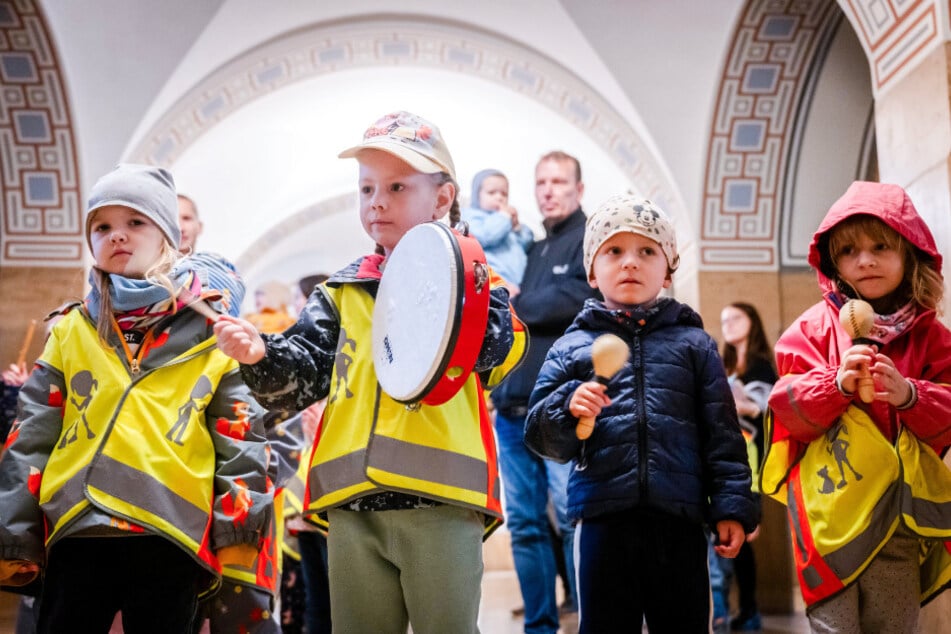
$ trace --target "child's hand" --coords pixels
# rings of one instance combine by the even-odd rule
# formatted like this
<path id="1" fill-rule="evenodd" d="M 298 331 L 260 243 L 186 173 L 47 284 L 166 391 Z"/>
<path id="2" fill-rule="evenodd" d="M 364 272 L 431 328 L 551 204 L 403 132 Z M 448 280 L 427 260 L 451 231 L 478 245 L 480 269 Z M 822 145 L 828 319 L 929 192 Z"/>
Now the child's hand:
<path id="1" fill-rule="evenodd" d="M 896 407 L 907 404 L 912 396 L 912 389 L 907 379 L 898 371 L 893 362 L 888 356 L 876 353 L 874 362 L 870 368 L 876 386 L 875 399 L 887 402 Z"/>
<path id="2" fill-rule="evenodd" d="M 326 404 L 326 400 L 322 400 L 315 403 L 301 411 L 302 427 L 304 433 L 307 440 L 312 443 L 317 431 L 324 408 Z"/>
<path id="3" fill-rule="evenodd" d="M 513 229 L 518 230 L 520 226 L 517 209 L 508 205 L 502 205 L 499 209 L 500 212 L 507 214 L 510 218 Z"/>
<path id="4" fill-rule="evenodd" d="M 214 332 L 217 338 L 218 348 L 225 354 L 241 363 L 252 365 L 261 360 L 265 355 L 265 345 L 263 340 L 255 327 L 248 321 L 222 314 L 214 326 Z"/>
<path id="5" fill-rule="evenodd" d="M 39 565 L 25 560 L 0 560 L 0 583 L 12 586 L 22 586 L 28 584 L 36 578 L 39 573 Z"/>
<path id="6" fill-rule="evenodd" d="M 858 344 L 849 348 L 844 352 L 840 366 L 837 373 L 837 381 L 842 390 L 849 394 L 856 393 L 858 386 L 858 380 L 866 375 L 870 366 L 875 361 L 876 347 L 864 344 Z"/>
<path id="7" fill-rule="evenodd" d="M 717 523 L 717 529 L 718 539 L 714 549 L 718 555 L 728 558 L 735 558 L 746 538 L 742 525 L 738 522 L 734 520 L 722 520 Z"/>
<path id="8" fill-rule="evenodd" d="M 611 400 L 606 394 L 606 386 L 596 381 L 590 381 L 581 384 L 575 391 L 570 400 L 569 405 L 569 411 L 576 418 L 588 417 L 593 418 L 597 417 L 603 408 L 611 404 Z"/>
<path id="9" fill-rule="evenodd" d="M 24 364 L 11 364 L 0 376 L 5 384 L 12 387 L 18 387 L 24 384 L 29 375 Z"/>

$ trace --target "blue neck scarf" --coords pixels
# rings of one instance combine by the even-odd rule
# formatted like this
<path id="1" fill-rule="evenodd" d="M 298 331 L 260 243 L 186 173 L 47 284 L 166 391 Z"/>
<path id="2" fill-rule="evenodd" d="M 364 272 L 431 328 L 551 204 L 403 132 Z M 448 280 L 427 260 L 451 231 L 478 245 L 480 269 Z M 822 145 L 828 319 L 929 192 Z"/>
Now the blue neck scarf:
<path id="1" fill-rule="evenodd" d="M 167 289 L 146 279 L 134 279 L 115 274 L 109 274 L 109 291 L 113 309 L 117 313 L 127 312 L 164 302 L 172 302 Z M 98 319 L 101 300 L 100 292 L 97 287 L 95 279 L 97 275 L 95 267 L 90 272 L 89 280 L 92 288 L 86 300 L 87 308 L 93 319 Z M 168 274 L 174 288 L 178 289 L 189 280 L 190 269 L 178 265 Z"/>

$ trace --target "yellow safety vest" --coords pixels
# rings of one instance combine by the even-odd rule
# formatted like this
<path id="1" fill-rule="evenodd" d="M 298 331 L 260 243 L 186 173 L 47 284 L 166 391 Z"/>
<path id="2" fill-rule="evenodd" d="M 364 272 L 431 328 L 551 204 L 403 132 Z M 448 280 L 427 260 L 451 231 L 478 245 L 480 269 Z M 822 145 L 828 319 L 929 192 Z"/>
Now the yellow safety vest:
<path id="1" fill-rule="evenodd" d="M 211 550 L 210 537 L 214 493 L 215 451 L 203 414 L 224 374 L 237 370 L 237 363 L 217 350 L 214 339 L 204 340 L 166 364 L 132 376 L 117 355 L 102 347 L 94 328 L 79 310 L 70 312 L 53 333 L 60 345 L 48 345 L 40 361 L 63 374 L 68 393 L 63 399 L 63 430 L 43 473 L 39 501 L 49 523 L 47 545 L 52 545 L 68 528 L 71 522 L 92 504 L 121 522 L 128 521 L 166 536 L 178 543 L 218 580 L 221 568 Z"/>
<path id="2" fill-rule="evenodd" d="M 367 495 L 385 490 L 400 491 L 479 510 L 486 516 L 486 537 L 501 523 L 502 515 L 495 439 L 479 379 L 473 374 L 454 398 L 436 407 L 420 404 L 417 409 L 395 401 L 380 389 L 374 370 L 371 333 L 373 298 L 356 284 L 345 284 L 338 287 L 321 287 L 336 307 L 340 320 L 341 341 L 332 373 L 330 391 L 321 428 L 318 433 L 308 475 L 305 514 L 315 514 Z M 516 341 L 504 364 L 509 370 L 517 365 L 525 349 L 524 329 L 519 325 Z"/>
<path id="3" fill-rule="evenodd" d="M 774 442 L 769 448 L 761 472 L 762 492 L 787 505 L 800 586 L 806 604 L 811 605 L 838 592 L 856 580 L 894 533 L 900 522 L 923 538 L 920 558 L 921 570 L 921 601 L 925 602 L 951 581 L 951 553 L 945 540 L 951 539 L 951 472 L 932 448 L 902 427 L 894 446 L 885 438 L 865 411 L 852 404 L 826 434 L 808 444 L 801 456 L 797 455 L 796 443 L 789 441 Z M 767 416 L 767 433 L 771 435 L 772 418 Z"/>

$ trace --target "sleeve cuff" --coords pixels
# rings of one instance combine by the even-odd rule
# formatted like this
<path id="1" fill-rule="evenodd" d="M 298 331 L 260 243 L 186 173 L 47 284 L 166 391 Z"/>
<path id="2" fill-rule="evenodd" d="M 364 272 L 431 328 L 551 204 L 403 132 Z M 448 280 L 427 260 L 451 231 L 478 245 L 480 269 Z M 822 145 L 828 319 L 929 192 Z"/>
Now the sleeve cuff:
<path id="1" fill-rule="evenodd" d="M 917 402 L 918 398 L 918 394 L 917 389 L 914 382 L 906 379 L 911 391 L 909 398 L 906 402 L 900 405 L 895 408 L 900 411 L 909 409 L 913 407 Z"/>
<path id="2" fill-rule="evenodd" d="M 851 398 L 854 396 L 854 392 L 850 392 L 846 391 L 842 385 L 841 381 L 841 377 L 837 374 L 835 381 L 836 387 L 840 394 L 847 398 Z"/>

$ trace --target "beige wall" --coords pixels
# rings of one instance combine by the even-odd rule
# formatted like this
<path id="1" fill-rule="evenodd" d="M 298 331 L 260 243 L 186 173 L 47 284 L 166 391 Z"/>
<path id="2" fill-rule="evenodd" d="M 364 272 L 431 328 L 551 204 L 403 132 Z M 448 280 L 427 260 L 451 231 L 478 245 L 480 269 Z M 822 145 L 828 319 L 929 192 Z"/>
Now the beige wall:
<path id="1" fill-rule="evenodd" d="M 0 364 L 4 369 L 17 359 L 32 319 L 37 320 L 34 336 L 25 356 L 27 367 L 41 354 L 44 340 L 44 325 L 43 320 L 48 313 L 65 301 L 82 298 L 84 277 L 80 268 L 27 268 L 1 267 L 0 272 L 0 295 L 3 299 L 4 320 L 0 320 Z"/>
<path id="2" fill-rule="evenodd" d="M 787 327 L 806 309 L 821 298 L 814 271 L 798 272 L 721 272 L 701 271 L 699 275 L 700 301 L 696 308 L 703 318 L 706 331 L 720 343 L 720 313 L 725 306 L 733 302 L 740 301 L 754 305 L 760 313 L 768 339 L 772 345 Z"/>

